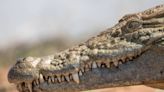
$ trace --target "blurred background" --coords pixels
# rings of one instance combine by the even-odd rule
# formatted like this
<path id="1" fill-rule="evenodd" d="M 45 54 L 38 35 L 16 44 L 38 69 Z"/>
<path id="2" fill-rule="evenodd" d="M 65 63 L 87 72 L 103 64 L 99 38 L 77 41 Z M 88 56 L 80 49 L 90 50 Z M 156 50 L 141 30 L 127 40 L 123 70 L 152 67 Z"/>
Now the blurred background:
<path id="1" fill-rule="evenodd" d="M 147 9 L 159 4 L 164 4 L 164 0 L 25 0 L 0 0 L 0 76 L 0 92 L 16 92 L 14 86 L 7 82 L 7 73 L 11 66 L 16 62 L 16 58 L 20 57 L 33 56 L 43 56 L 55 53 L 63 50 L 88 39 L 89 38 L 110 27 L 117 23 L 120 18 L 125 14 L 134 13 Z M 134 92 L 136 89 L 136 92 L 139 90 L 145 92 L 153 92 L 156 90 L 151 88 L 143 86 L 139 86 L 135 87 L 129 87 L 112 89 L 98 90 L 98 92 Z"/>

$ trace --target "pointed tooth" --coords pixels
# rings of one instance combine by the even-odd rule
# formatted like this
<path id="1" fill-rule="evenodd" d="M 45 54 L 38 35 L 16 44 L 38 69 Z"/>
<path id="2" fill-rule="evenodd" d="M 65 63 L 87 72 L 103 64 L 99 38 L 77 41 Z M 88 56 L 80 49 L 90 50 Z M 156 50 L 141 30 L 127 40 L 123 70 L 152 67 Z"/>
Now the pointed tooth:
<path id="1" fill-rule="evenodd" d="M 72 74 L 73 79 L 75 82 L 79 84 L 80 83 L 79 78 L 79 77 L 78 73 L 73 73 L 75 74 Z"/>
<path id="2" fill-rule="evenodd" d="M 89 71 L 89 67 L 87 63 L 85 66 L 85 71 Z"/>
<path id="3" fill-rule="evenodd" d="M 27 85 L 30 92 L 32 92 L 32 83 L 28 83 Z"/>
<path id="4" fill-rule="evenodd" d="M 54 76 L 55 82 L 56 84 L 58 81 L 57 76 Z"/>
<path id="5" fill-rule="evenodd" d="M 27 83 L 25 83 L 24 87 L 28 87 Z"/>
<path id="6" fill-rule="evenodd" d="M 73 77 L 71 73 L 69 76 L 70 80 L 73 80 Z"/>
<path id="7" fill-rule="evenodd" d="M 106 64 L 107 68 L 110 68 L 110 64 L 108 63 Z"/>
<path id="8" fill-rule="evenodd" d="M 34 86 L 37 86 L 37 83 L 35 79 L 33 82 Z"/>
<path id="9" fill-rule="evenodd" d="M 64 76 L 61 76 L 61 81 L 64 82 L 65 80 Z"/>
<path id="10" fill-rule="evenodd" d="M 119 63 L 120 66 L 122 63 L 121 59 L 118 63 Z"/>
<path id="11" fill-rule="evenodd" d="M 22 92 L 22 87 L 20 82 L 18 85 L 17 83 L 17 90 L 21 92 Z"/>
<path id="12" fill-rule="evenodd" d="M 80 69 L 79 74 L 79 76 L 82 76 L 82 73 Z"/>
<path id="13" fill-rule="evenodd" d="M 122 57 L 121 60 L 123 63 L 126 62 L 126 57 Z"/>
<path id="14" fill-rule="evenodd" d="M 84 74 L 84 68 L 81 68 L 81 70 Z"/>
<path id="15" fill-rule="evenodd" d="M 36 85 L 35 81 L 34 80 L 33 82 L 32 82 L 35 87 Z"/>
<path id="16" fill-rule="evenodd" d="M 48 76 L 44 76 L 46 82 L 48 80 Z"/>
<path id="17" fill-rule="evenodd" d="M 60 84 L 61 80 L 60 76 L 57 76 L 58 81 Z"/>
<path id="18" fill-rule="evenodd" d="M 51 84 L 51 78 L 49 76 L 48 80 L 48 84 Z"/>
<path id="19" fill-rule="evenodd" d="M 65 76 L 67 81 L 69 82 L 70 80 L 69 76 L 67 75 Z"/>
<path id="20" fill-rule="evenodd" d="M 105 68 L 107 68 L 107 63 L 104 63 Z"/>
<path id="21" fill-rule="evenodd" d="M 129 60 L 128 56 L 125 60 L 125 62 L 129 61 Z"/>
<path id="22" fill-rule="evenodd" d="M 134 58 L 131 56 L 128 58 L 131 60 Z"/>
<path id="23" fill-rule="evenodd" d="M 37 85 L 39 85 L 39 80 L 37 79 L 35 80 Z"/>
<path id="24" fill-rule="evenodd" d="M 101 67 L 101 62 L 98 62 L 97 65 L 99 67 Z"/>
<path id="25" fill-rule="evenodd" d="M 85 67 L 88 68 L 89 68 L 88 64 L 86 64 Z"/>
<path id="26" fill-rule="evenodd" d="M 55 81 L 55 79 L 52 75 L 51 80 L 53 84 Z"/>
<path id="27" fill-rule="evenodd" d="M 92 64 L 92 68 L 97 68 L 97 66 L 96 62 L 93 62 Z"/>
<path id="28" fill-rule="evenodd" d="M 104 62 L 102 62 L 101 67 L 104 67 L 102 68 L 106 67 L 106 64 Z"/>
<path id="29" fill-rule="evenodd" d="M 44 82 L 43 75 L 41 73 L 39 76 L 39 82 L 42 83 Z"/>
<path id="30" fill-rule="evenodd" d="M 88 66 L 90 70 L 92 67 L 92 63 L 88 63 Z"/>
<path id="31" fill-rule="evenodd" d="M 118 66 L 118 61 L 114 61 L 113 64 L 116 66 Z"/>
<path id="32" fill-rule="evenodd" d="M 110 61 L 109 64 L 110 67 L 113 67 L 114 65 L 112 61 Z"/>
<path id="33" fill-rule="evenodd" d="M 125 59 L 121 59 L 123 64 L 125 62 L 127 61 Z"/>

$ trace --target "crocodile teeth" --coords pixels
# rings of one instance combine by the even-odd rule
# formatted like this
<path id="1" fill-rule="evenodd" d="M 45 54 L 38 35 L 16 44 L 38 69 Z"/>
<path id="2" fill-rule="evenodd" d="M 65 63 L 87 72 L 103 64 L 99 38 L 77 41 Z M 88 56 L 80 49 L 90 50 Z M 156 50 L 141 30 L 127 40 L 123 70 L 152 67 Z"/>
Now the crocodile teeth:
<path id="1" fill-rule="evenodd" d="M 92 63 L 88 63 L 88 66 L 90 70 L 92 67 Z"/>
<path id="2" fill-rule="evenodd" d="M 110 64 L 106 64 L 106 67 L 109 68 L 110 68 Z"/>
<path id="3" fill-rule="evenodd" d="M 131 60 L 134 58 L 132 56 L 128 58 Z"/>
<path id="4" fill-rule="evenodd" d="M 106 67 L 106 63 L 103 62 L 101 65 L 101 67 Z"/>
<path id="5" fill-rule="evenodd" d="M 17 84 L 17 89 L 21 92 L 22 92 L 22 90 L 21 83 L 19 84 Z"/>
<path id="6" fill-rule="evenodd" d="M 54 77 L 56 83 L 57 82 L 58 82 L 57 76 Z"/>
<path id="7" fill-rule="evenodd" d="M 48 79 L 48 76 L 44 76 L 44 78 L 47 82 Z"/>
<path id="8" fill-rule="evenodd" d="M 70 73 L 70 77 L 69 75 L 70 80 L 73 80 L 73 77 Z"/>
<path id="9" fill-rule="evenodd" d="M 79 76 L 82 76 L 82 71 L 80 69 L 79 74 Z"/>
<path id="10" fill-rule="evenodd" d="M 119 60 L 119 64 L 122 64 L 121 60 L 120 62 Z"/>
<path id="11" fill-rule="evenodd" d="M 37 80 L 34 80 L 33 82 L 34 86 L 36 86 L 40 83 L 37 83 Z"/>
<path id="12" fill-rule="evenodd" d="M 51 81 L 54 83 L 55 82 L 55 78 L 53 77 L 51 77 Z"/>
<path id="13" fill-rule="evenodd" d="M 99 61 L 97 64 L 98 67 L 101 67 L 101 63 Z"/>
<path id="14" fill-rule="evenodd" d="M 84 72 L 84 68 L 81 68 L 81 71 Z"/>
<path id="15" fill-rule="evenodd" d="M 125 58 L 122 58 L 121 60 L 123 63 L 126 62 Z"/>
<path id="16" fill-rule="evenodd" d="M 69 82 L 70 81 L 69 76 L 65 76 L 66 80 Z"/>
<path id="17" fill-rule="evenodd" d="M 118 66 L 118 61 L 114 61 L 113 64 L 116 66 Z"/>
<path id="18" fill-rule="evenodd" d="M 92 64 L 92 68 L 97 68 L 97 66 L 96 62 L 93 62 Z"/>
<path id="19" fill-rule="evenodd" d="M 36 82 L 34 81 L 33 80 L 33 85 L 36 86 L 37 86 Z"/>
<path id="20" fill-rule="evenodd" d="M 51 82 L 51 78 L 49 76 L 48 80 L 48 84 L 52 83 Z"/>
<path id="21" fill-rule="evenodd" d="M 73 80 L 77 83 L 79 84 L 80 80 L 79 82 L 79 77 L 78 73 L 74 73 L 73 75 L 72 73 Z"/>
<path id="22" fill-rule="evenodd" d="M 39 80 L 34 80 L 36 81 L 36 85 L 39 85 Z"/>
<path id="23" fill-rule="evenodd" d="M 42 83 L 44 82 L 43 75 L 41 73 L 39 76 L 39 82 Z"/>
<path id="24" fill-rule="evenodd" d="M 64 82 L 65 80 L 64 76 L 61 76 L 61 81 Z"/>
<path id="25" fill-rule="evenodd" d="M 27 85 L 30 92 L 32 92 L 32 85 L 33 84 L 29 83 Z"/>
<path id="26" fill-rule="evenodd" d="M 59 84 L 61 81 L 61 80 L 60 76 L 57 77 Z"/>
<path id="27" fill-rule="evenodd" d="M 88 63 L 85 67 L 85 71 L 89 71 L 89 66 Z"/>

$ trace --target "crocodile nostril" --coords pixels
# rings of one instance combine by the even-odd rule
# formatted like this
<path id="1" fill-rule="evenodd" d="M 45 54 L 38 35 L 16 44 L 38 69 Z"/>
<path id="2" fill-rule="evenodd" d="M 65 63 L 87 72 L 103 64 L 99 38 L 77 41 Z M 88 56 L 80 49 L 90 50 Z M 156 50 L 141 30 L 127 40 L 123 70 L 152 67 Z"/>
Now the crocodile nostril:
<path id="1" fill-rule="evenodd" d="M 20 63 L 24 61 L 24 58 L 18 58 L 16 59 L 17 63 Z"/>

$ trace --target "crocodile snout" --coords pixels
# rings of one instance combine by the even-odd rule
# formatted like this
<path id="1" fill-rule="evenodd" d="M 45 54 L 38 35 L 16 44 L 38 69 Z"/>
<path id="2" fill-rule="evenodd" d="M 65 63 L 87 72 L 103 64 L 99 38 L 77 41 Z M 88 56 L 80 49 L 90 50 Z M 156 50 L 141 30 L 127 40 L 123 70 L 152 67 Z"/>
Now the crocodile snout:
<path id="1" fill-rule="evenodd" d="M 15 65 L 16 66 L 14 66 L 9 70 L 8 77 L 8 81 L 11 83 L 18 83 L 27 82 L 31 82 L 36 78 L 39 76 L 39 72 L 36 67 L 37 65 L 40 61 L 40 59 L 35 59 L 32 57 L 28 57 L 23 59 L 18 59 Z"/>

